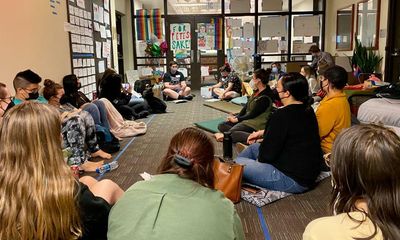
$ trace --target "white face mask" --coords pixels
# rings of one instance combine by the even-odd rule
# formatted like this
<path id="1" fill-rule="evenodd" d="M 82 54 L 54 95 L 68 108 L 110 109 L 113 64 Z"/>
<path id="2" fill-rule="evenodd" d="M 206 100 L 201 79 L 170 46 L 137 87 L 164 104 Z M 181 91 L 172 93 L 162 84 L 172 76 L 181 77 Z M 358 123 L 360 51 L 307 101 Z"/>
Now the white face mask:
<path id="1" fill-rule="evenodd" d="M 251 81 L 249 83 L 250 87 L 254 90 L 257 90 L 257 88 L 255 84 L 253 79 L 251 79 Z"/>

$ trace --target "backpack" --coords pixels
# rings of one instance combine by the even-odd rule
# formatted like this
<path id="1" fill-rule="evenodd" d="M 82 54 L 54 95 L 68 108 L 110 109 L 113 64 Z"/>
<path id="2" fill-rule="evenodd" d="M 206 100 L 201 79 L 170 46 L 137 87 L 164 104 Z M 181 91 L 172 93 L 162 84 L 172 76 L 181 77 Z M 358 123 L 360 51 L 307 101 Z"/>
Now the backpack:
<path id="1" fill-rule="evenodd" d="M 376 95 L 377 97 L 381 97 L 393 99 L 400 99 L 400 81 L 396 82 L 391 84 L 387 86 L 379 87 L 376 91 L 377 94 Z"/>
<path id="2" fill-rule="evenodd" d="M 152 85 L 151 84 L 151 80 L 147 79 L 142 79 L 144 80 L 136 80 L 134 83 L 134 90 L 142 95 L 146 88 L 146 86 Z"/>
<path id="3" fill-rule="evenodd" d="M 96 124 L 96 135 L 98 144 L 101 150 L 108 153 L 114 153 L 120 150 L 120 144 L 118 139 L 106 128 L 102 126 Z"/>
<path id="4" fill-rule="evenodd" d="M 167 107 L 166 103 L 162 100 L 154 96 L 154 93 L 151 85 L 149 87 L 145 89 L 142 95 L 143 97 L 148 103 L 151 109 L 151 113 L 157 114 L 158 113 L 166 113 L 166 109 Z"/>

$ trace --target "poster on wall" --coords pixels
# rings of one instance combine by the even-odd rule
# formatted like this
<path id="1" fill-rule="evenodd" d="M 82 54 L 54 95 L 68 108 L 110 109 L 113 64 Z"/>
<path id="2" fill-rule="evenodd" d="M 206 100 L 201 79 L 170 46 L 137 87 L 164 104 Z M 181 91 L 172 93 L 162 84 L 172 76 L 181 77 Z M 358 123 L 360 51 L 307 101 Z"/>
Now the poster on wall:
<path id="1" fill-rule="evenodd" d="M 191 48 L 191 33 L 190 24 L 188 23 L 181 23 L 177 24 L 171 24 L 170 27 L 170 32 L 171 50 L 182 50 L 180 49 L 190 50 Z"/>
<path id="2" fill-rule="evenodd" d="M 206 23 L 198 23 L 197 27 L 198 27 L 197 41 L 198 45 L 198 49 L 203 50 L 214 50 L 215 48 L 215 29 L 214 24 Z"/>

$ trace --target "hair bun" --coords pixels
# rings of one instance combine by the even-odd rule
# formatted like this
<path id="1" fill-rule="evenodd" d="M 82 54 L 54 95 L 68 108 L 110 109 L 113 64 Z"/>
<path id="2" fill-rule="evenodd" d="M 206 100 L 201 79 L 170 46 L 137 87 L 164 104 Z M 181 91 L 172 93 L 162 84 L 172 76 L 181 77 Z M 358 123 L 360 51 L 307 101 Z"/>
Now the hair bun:
<path id="1" fill-rule="evenodd" d="M 44 84 L 45 87 L 49 87 L 55 84 L 55 82 L 49 79 L 45 79 Z"/>

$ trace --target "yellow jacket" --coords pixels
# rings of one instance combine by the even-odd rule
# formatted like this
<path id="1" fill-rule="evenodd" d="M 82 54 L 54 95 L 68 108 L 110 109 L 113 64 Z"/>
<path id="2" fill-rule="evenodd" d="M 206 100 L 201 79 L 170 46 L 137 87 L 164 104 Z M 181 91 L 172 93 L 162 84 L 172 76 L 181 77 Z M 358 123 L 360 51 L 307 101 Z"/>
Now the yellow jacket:
<path id="1" fill-rule="evenodd" d="M 333 96 L 325 97 L 321 102 L 317 109 L 316 114 L 317 119 L 319 128 L 319 133 L 321 141 L 321 146 L 324 153 L 328 153 L 331 152 L 333 142 L 342 129 L 350 127 L 351 123 L 351 116 L 350 107 L 345 93 L 339 93 Z"/>

